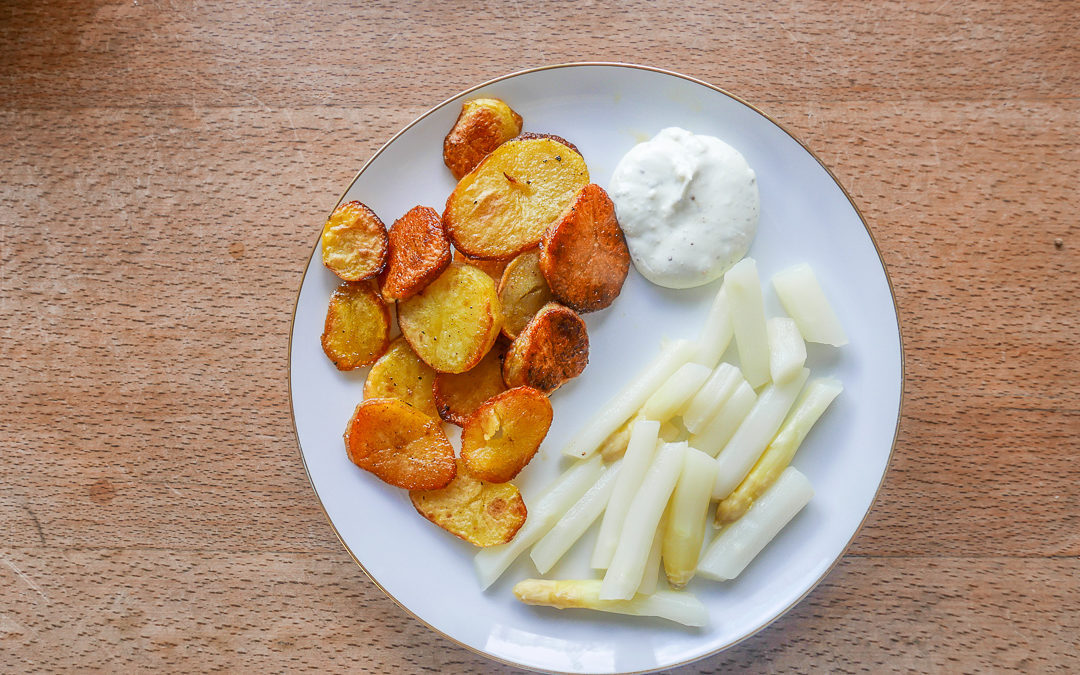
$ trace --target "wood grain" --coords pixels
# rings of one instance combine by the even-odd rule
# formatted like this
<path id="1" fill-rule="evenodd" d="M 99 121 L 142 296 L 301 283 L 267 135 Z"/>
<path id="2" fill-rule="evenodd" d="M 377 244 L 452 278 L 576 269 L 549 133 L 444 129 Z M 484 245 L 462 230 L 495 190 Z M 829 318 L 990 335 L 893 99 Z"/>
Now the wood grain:
<path id="1" fill-rule="evenodd" d="M 0 178 L 0 525 L 0 671 L 168 669 L 499 672 L 504 670 L 434 634 L 394 605 L 358 570 L 332 534 L 304 476 L 289 421 L 285 363 L 292 300 L 317 227 L 359 165 L 394 132 L 425 109 L 475 82 L 531 65 L 588 59 L 642 61 L 705 78 L 757 103 L 817 151 L 862 208 L 891 272 L 904 332 L 908 376 L 904 415 L 891 469 L 874 510 L 844 561 L 806 601 L 762 634 L 685 672 L 1078 670 L 1077 614 L 1080 562 L 1080 320 L 1077 203 L 1080 176 L 1080 16 L 1070 2 L 962 3 L 628 3 L 481 3 L 467 12 L 442 2 L 284 5 L 242 2 L 224 6 L 139 2 L 6 5 L 0 9 L 0 138 L 8 159 Z"/>

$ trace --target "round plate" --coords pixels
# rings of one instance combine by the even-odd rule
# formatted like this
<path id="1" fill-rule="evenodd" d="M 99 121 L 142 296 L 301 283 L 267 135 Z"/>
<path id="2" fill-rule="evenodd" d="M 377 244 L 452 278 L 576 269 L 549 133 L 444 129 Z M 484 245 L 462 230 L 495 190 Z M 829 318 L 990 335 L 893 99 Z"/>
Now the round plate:
<path id="1" fill-rule="evenodd" d="M 769 316 L 783 313 L 767 281 L 774 272 L 803 261 L 812 264 L 852 343 L 841 349 L 808 345 L 808 365 L 814 374 L 838 377 L 846 388 L 804 443 L 793 463 L 816 488 L 813 500 L 736 580 L 722 584 L 696 578 L 689 587 L 709 608 L 711 623 L 705 629 L 688 629 L 662 620 L 524 606 L 510 593 L 514 582 L 538 575 L 525 554 L 487 592 L 480 592 L 471 562 L 476 549 L 439 529 L 414 512 L 406 492 L 389 486 L 348 462 L 341 438 L 346 423 L 361 396 L 367 370 L 339 373 L 321 351 L 320 340 L 328 299 L 337 282 L 313 250 L 298 296 L 290 344 L 290 384 L 296 434 L 308 476 L 339 538 L 372 580 L 405 609 L 449 639 L 500 661 L 532 669 L 571 672 L 637 672 L 670 667 L 713 654 L 753 634 L 791 608 L 824 577 L 846 549 L 873 502 L 889 461 L 899 419 L 903 381 L 901 338 L 894 302 L 884 266 L 866 225 L 842 187 L 816 157 L 776 123 L 746 103 L 706 83 L 666 71 L 620 64 L 570 64 L 515 73 L 473 88 L 430 110 L 391 139 L 360 171 L 342 199 L 363 201 L 389 224 L 417 203 L 440 209 L 456 183 L 442 161 L 442 142 L 466 97 L 501 97 L 523 116 L 525 131 L 556 133 L 579 146 L 594 182 L 606 187 L 618 159 L 635 144 L 672 125 L 719 137 L 740 150 L 757 173 L 761 203 L 760 230 L 749 254 L 757 260 Z M 553 394 L 554 422 L 540 453 L 516 480 L 527 503 L 566 466 L 561 447 L 639 368 L 656 355 L 663 338 L 695 338 L 718 284 L 679 292 L 651 285 L 632 269 L 621 295 L 608 310 L 585 315 L 591 340 L 590 362 L 584 374 Z M 588 557 L 596 525 L 548 577 L 589 579 Z"/>

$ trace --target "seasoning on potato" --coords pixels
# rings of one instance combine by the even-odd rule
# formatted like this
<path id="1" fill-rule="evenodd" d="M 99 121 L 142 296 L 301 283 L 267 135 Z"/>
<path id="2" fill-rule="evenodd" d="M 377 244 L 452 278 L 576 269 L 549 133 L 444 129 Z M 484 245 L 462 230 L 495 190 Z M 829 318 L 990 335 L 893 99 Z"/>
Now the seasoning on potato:
<path id="1" fill-rule="evenodd" d="M 600 186 L 590 183 L 579 191 L 573 201 L 554 223 L 545 232 L 540 243 L 539 267 L 555 298 L 577 312 L 590 312 L 608 307 L 620 293 L 629 269 L 631 258 L 611 200 Z"/>
<path id="2" fill-rule="evenodd" d="M 464 102 L 458 118 L 444 140 L 443 151 L 444 162 L 456 179 L 460 179 L 469 172 L 495 148 L 519 134 L 523 123 L 522 117 L 501 100 L 492 98 L 478 98 Z"/>
<path id="3" fill-rule="evenodd" d="M 398 337 L 391 344 L 386 353 L 375 362 L 364 383 L 363 395 L 365 399 L 380 398 L 394 398 L 409 404 L 428 415 L 434 417 L 438 415 L 433 393 L 435 371 L 420 359 L 402 337 Z"/>
<path id="4" fill-rule="evenodd" d="M 339 370 L 350 370 L 374 363 L 386 350 L 389 344 L 390 316 L 387 306 L 377 294 L 371 281 L 342 282 L 331 295 L 321 341 L 324 351 Z"/>
<path id="5" fill-rule="evenodd" d="M 388 235 L 385 225 L 371 209 L 359 201 L 351 201 L 338 206 L 324 225 L 320 240 L 323 264 L 344 281 L 358 281 L 376 277 L 385 267 L 388 249 Z"/>
<path id="6" fill-rule="evenodd" d="M 466 422 L 462 435 L 461 458 L 473 476 L 495 483 L 504 483 L 515 477 L 532 459 L 549 430 L 553 414 L 550 402 L 543 393 L 530 387 L 523 386 L 510 389 L 484 402 Z"/>
<path id="7" fill-rule="evenodd" d="M 402 333 L 418 356 L 438 372 L 462 373 L 476 365 L 491 348 L 500 331 L 503 319 L 493 279 L 477 268 L 453 262 L 439 277 L 418 294 L 398 304 L 398 320 Z"/>
<path id="8" fill-rule="evenodd" d="M 356 408 L 343 436 L 349 458 L 357 466 L 374 474 L 386 483 L 409 490 L 431 490 L 445 487 L 457 473 L 454 449 L 438 420 L 397 399 L 365 399 Z"/>
<path id="9" fill-rule="evenodd" d="M 439 214 L 429 207 L 415 206 L 393 224 L 388 235 L 388 258 L 386 267 L 380 278 L 380 290 L 386 301 L 400 301 L 415 295 L 441 274 L 451 262 L 451 249 Z"/>
<path id="10" fill-rule="evenodd" d="M 552 302 L 544 306 L 533 318 L 513 342 L 503 361 L 503 377 L 508 387 L 529 386 L 549 394 L 567 381 L 579 375 L 588 363 L 589 342 L 585 323 L 574 311 L 557 303 Z"/>
<path id="11" fill-rule="evenodd" d="M 497 484 L 486 482 L 469 474 L 468 469 L 459 461 L 455 478 L 445 487 L 435 490 L 410 492 L 410 499 L 418 512 L 433 523 L 464 540 L 482 548 L 509 542 L 525 522 L 527 511 L 518 488 L 509 483 Z"/>
<path id="12" fill-rule="evenodd" d="M 433 396 L 439 416 L 445 421 L 463 427 L 468 419 L 483 402 L 507 389 L 502 376 L 502 359 L 509 345 L 504 339 L 500 339 L 475 367 L 461 374 L 437 373 L 434 379 Z"/>
<path id="13" fill-rule="evenodd" d="M 547 303 L 555 299 L 541 271 L 539 251 L 533 250 L 518 255 L 506 266 L 499 284 L 498 293 L 504 316 L 503 334 L 512 340 L 516 337 L 538 311 Z"/>
<path id="14" fill-rule="evenodd" d="M 494 150 L 472 171 L 461 179 L 449 198 L 443 216 L 447 233 L 454 246 L 470 257 L 488 259 L 508 258 L 537 245 L 546 228 L 557 218 L 582 187 L 589 183 L 589 172 L 581 155 L 562 143 L 547 137 L 507 141 Z"/>

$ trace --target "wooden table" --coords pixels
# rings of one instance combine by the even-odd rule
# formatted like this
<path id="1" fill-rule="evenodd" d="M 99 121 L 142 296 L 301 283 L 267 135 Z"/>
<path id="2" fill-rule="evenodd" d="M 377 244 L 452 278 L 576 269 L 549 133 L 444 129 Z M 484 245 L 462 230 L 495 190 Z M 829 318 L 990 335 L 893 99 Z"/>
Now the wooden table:
<path id="1" fill-rule="evenodd" d="M 0 180 L 0 357 L 3 362 L 0 469 L 0 671 L 161 669 L 192 671 L 498 672 L 504 669 L 430 632 L 391 602 L 362 574 L 335 538 L 304 475 L 291 428 L 285 372 L 291 307 L 315 231 L 357 168 L 389 136 L 430 106 L 481 80 L 525 67 L 578 60 L 647 62 L 708 80 L 756 103 L 813 147 L 850 190 L 877 238 L 895 285 L 907 357 L 907 398 L 892 466 L 873 512 L 845 558 L 807 600 L 762 633 L 682 672 L 853 670 L 1080 670 L 1080 260 L 1080 12 L 1074 2 L 740 3 L 530 3 L 368 2 L 356 7 L 242 1 L 219 8 L 188 2 L 44 3 L 13 0 L 0 9 L 1 135 L 5 164 Z"/>

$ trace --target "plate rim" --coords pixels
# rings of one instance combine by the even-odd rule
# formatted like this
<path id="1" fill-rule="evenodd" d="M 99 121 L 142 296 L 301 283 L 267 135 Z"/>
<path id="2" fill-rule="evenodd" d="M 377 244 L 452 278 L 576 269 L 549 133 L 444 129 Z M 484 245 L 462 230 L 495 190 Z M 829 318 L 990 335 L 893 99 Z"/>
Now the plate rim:
<path id="1" fill-rule="evenodd" d="M 886 464 L 872 498 L 858 525 L 838 555 L 808 589 L 773 617 L 743 636 L 698 656 L 671 664 L 636 671 L 619 671 L 620 675 L 636 675 L 677 668 L 712 657 L 740 644 L 769 627 L 799 604 L 820 585 L 846 555 L 849 548 L 861 531 L 880 494 L 893 460 L 903 413 L 906 391 L 906 363 L 903 332 L 894 286 L 880 247 L 862 212 L 847 189 L 835 174 L 809 146 L 777 120 L 755 105 L 735 94 L 701 79 L 668 69 L 626 62 L 578 61 L 533 67 L 515 71 L 487 80 L 456 93 L 428 109 L 396 132 L 365 161 L 341 194 L 330 213 L 339 206 L 360 176 L 391 144 L 421 121 L 462 96 L 503 81 L 528 74 L 550 70 L 581 67 L 612 67 L 647 71 L 682 79 L 713 90 L 745 106 L 775 125 L 811 156 L 841 190 L 869 237 L 885 276 L 896 319 L 896 328 L 900 350 L 900 389 L 895 428 Z M 297 449 L 306 476 L 323 514 L 339 542 L 368 579 L 403 611 L 428 629 L 457 645 L 484 658 L 509 666 L 534 672 L 555 674 L 562 672 L 523 664 L 496 656 L 458 640 L 429 623 L 395 597 L 371 574 L 345 541 L 331 519 L 311 477 L 297 429 L 292 387 L 292 344 L 299 301 L 311 260 L 318 248 L 322 232 L 317 236 L 308 256 L 295 295 L 289 327 L 285 374 L 288 393 L 290 420 Z"/>

